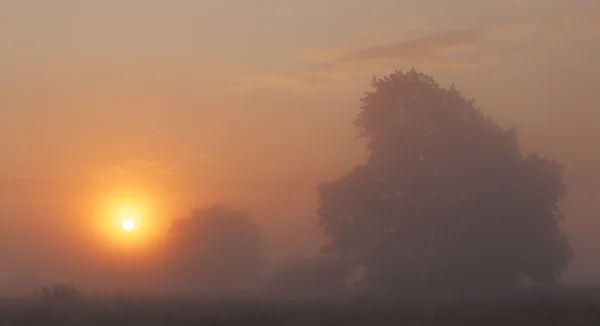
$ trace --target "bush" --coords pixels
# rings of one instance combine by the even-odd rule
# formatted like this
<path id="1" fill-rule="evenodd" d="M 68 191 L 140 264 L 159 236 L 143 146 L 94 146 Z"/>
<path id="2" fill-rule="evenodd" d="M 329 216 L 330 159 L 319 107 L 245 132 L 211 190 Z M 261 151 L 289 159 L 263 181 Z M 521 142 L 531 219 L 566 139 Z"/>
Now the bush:
<path id="1" fill-rule="evenodd" d="M 78 303 L 83 300 L 83 296 L 81 292 L 77 288 L 74 284 L 53 284 L 50 286 L 44 286 L 34 291 L 35 297 L 42 303 L 48 305 L 70 305 Z"/>

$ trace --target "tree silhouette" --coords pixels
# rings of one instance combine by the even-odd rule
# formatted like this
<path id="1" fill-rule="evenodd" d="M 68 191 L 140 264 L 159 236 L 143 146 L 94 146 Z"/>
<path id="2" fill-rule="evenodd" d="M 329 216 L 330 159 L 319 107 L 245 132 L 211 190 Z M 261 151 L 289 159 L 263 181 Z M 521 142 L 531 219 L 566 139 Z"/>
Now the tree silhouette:
<path id="1" fill-rule="evenodd" d="M 323 184 L 318 188 L 320 225 L 332 239 L 325 249 L 352 266 L 364 266 L 366 274 L 363 284 L 379 289 L 411 291 L 448 291 L 452 292 L 505 290 L 516 284 L 523 275 L 539 283 L 554 283 L 568 264 L 573 252 L 559 226 L 559 221 L 563 217 L 556 203 L 565 195 L 561 164 L 534 154 L 525 156 L 520 152 L 514 129 L 504 130 L 473 106 L 474 101 L 465 99 L 454 87 L 442 88 L 432 78 L 414 70 L 405 73 L 397 71 L 381 79 L 372 79 L 374 91 L 365 93 L 355 125 L 367 142 L 368 160 L 337 180 Z"/>
<path id="2" fill-rule="evenodd" d="M 219 205 L 195 210 L 189 217 L 175 220 L 170 231 L 171 235 L 167 253 L 170 270 L 174 272 L 176 279 L 180 280 L 190 290 L 197 294 L 209 295 L 251 290 L 259 286 L 260 279 L 264 262 L 264 241 L 259 227 L 252 220 L 248 214 Z"/>

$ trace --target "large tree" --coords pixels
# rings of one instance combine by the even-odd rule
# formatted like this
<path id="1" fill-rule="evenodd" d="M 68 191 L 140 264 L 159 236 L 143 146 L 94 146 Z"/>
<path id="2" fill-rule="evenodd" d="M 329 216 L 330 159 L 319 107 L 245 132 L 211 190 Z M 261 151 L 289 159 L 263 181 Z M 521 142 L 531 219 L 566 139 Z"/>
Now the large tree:
<path id="1" fill-rule="evenodd" d="M 175 220 L 172 225 L 169 241 L 166 252 L 170 270 L 175 279 L 179 281 L 189 290 L 197 294 L 211 295 L 228 293 L 237 295 L 242 291 L 258 289 L 260 285 L 264 264 L 264 255 L 265 243 L 259 227 L 246 212 L 234 210 L 222 205 L 215 205 L 193 211 L 191 215 L 185 218 Z"/>
<path id="2" fill-rule="evenodd" d="M 337 180 L 323 184 L 318 188 L 320 225 L 332 239 L 325 249 L 340 257 L 348 266 L 363 266 L 366 272 L 364 283 L 376 288 L 389 290 L 430 291 L 503 290 L 515 285 L 523 275 L 538 283 L 554 283 L 570 261 L 572 251 L 558 223 L 564 217 L 556 203 L 565 195 L 561 164 L 534 154 L 524 155 L 520 151 L 514 130 L 503 129 L 466 99 L 453 87 L 441 88 L 432 78 L 414 70 L 405 73 L 397 71 L 383 78 L 372 80 L 374 90 L 365 94 L 355 125 L 367 142 L 368 160 Z"/>

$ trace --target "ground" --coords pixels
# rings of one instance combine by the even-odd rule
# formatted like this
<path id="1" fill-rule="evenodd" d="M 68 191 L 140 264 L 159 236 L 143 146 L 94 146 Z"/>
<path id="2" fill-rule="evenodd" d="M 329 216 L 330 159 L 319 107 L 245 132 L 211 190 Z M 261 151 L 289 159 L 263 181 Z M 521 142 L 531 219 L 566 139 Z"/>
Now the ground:
<path id="1" fill-rule="evenodd" d="M 235 300 L 89 300 L 77 306 L 63 307 L 49 307 L 26 301 L 4 301 L 0 307 L 0 326 L 35 325 L 53 326 L 88 325 L 165 325 L 265 325 L 315 326 L 372 325 L 484 325 L 488 326 L 503 325 L 600 325 L 600 291 L 572 291 L 561 293 L 539 293 L 484 300 L 436 300 L 408 302 L 393 300 L 371 299 L 325 300 L 269 300 L 265 299 Z"/>

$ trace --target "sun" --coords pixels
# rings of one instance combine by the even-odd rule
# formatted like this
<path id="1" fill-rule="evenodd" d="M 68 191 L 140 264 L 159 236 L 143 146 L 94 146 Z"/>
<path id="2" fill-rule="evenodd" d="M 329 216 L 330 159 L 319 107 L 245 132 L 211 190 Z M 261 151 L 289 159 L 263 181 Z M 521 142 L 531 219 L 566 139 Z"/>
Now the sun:
<path id="1" fill-rule="evenodd" d="M 135 230 L 140 222 L 142 217 L 141 211 L 139 207 L 134 205 L 124 205 L 118 207 L 115 211 L 114 216 L 117 222 L 122 230 L 127 232 L 131 232 Z"/>
<path id="2" fill-rule="evenodd" d="M 130 219 L 126 219 L 122 222 L 121 226 L 124 231 L 129 232 L 133 231 L 135 228 L 135 223 Z"/>
<path id="3" fill-rule="evenodd" d="M 161 219 L 164 214 L 164 209 L 160 202 L 160 198 L 126 193 L 115 192 L 106 194 L 98 199 L 91 208 L 94 212 L 94 226 L 89 225 L 97 234 L 91 238 L 97 243 L 99 250 L 107 250 L 117 252 L 121 254 L 136 255 L 149 253 L 156 249 L 162 243 L 165 229 L 169 224 Z"/>

